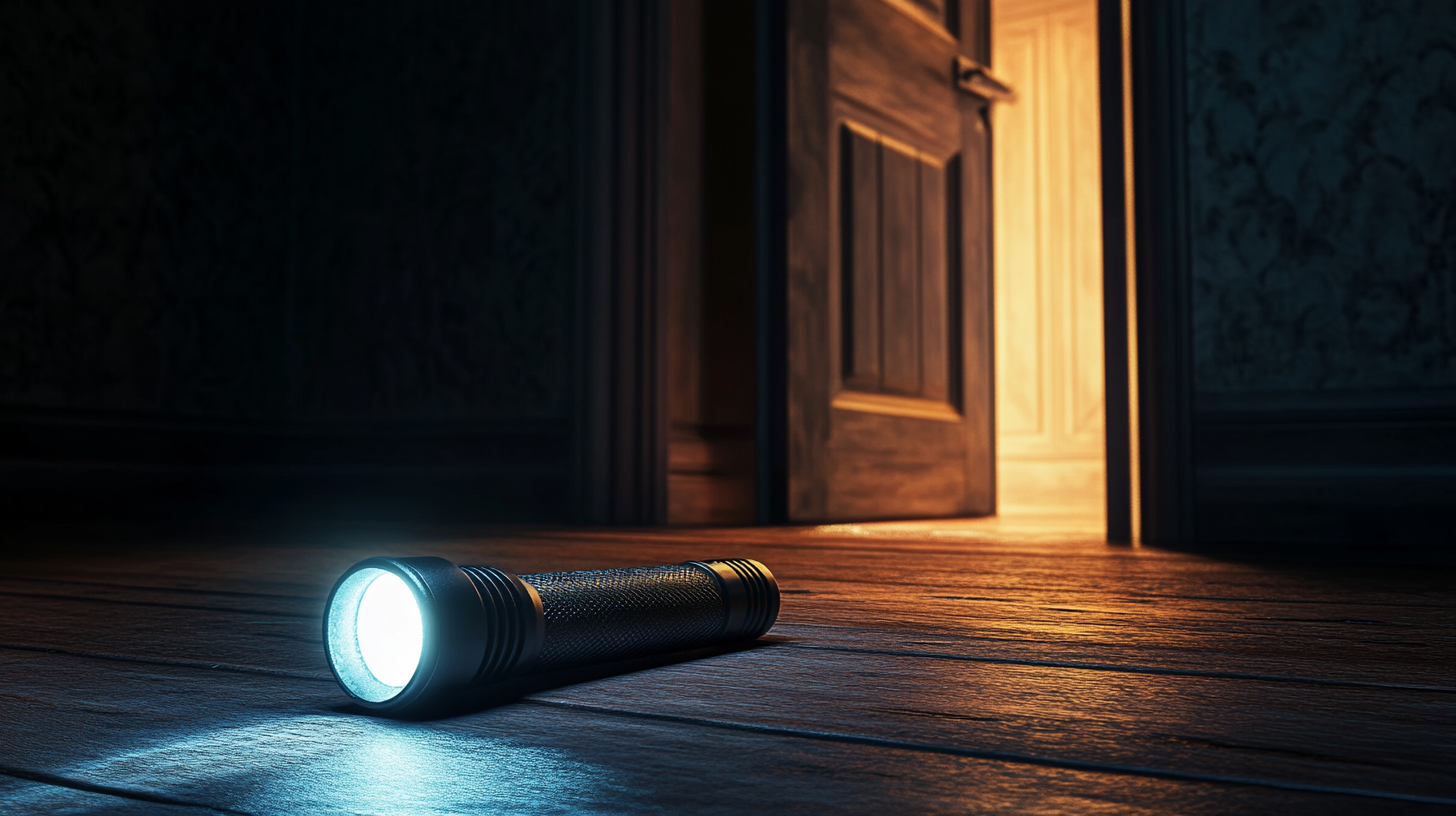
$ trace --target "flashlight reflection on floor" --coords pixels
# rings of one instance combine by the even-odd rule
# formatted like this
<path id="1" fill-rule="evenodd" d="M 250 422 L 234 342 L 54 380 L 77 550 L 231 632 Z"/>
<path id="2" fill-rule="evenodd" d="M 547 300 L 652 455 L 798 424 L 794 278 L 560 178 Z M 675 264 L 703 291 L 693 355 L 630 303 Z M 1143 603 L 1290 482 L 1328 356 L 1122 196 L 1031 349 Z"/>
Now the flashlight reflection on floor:
<path id="1" fill-rule="evenodd" d="M 65 777 L 103 786 L 150 792 L 185 801 L 209 802 L 249 813 L 302 813 L 425 814 L 499 812 L 570 813 L 631 810 L 640 803 L 632 792 L 611 783 L 609 770 L 579 761 L 565 753 L 474 733 L 456 734 L 424 726 L 354 717 L 302 716 L 214 730 L 156 744 L 67 770 Z M 6 807 L 18 812 L 60 812 L 74 799 L 75 791 L 49 786 L 5 792 Z"/>

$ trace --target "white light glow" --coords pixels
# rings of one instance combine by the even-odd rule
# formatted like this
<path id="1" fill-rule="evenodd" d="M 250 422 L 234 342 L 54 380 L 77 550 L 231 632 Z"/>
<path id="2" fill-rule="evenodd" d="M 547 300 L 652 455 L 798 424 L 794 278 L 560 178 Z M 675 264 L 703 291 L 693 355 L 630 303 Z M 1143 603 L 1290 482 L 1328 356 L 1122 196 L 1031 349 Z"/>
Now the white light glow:
<path id="1" fill-rule="evenodd" d="M 422 650 L 423 630 L 420 612 L 414 595 L 402 579 L 393 573 L 381 571 L 365 591 L 358 607 L 356 635 L 360 654 L 369 672 L 380 682 L 388 686 L 401 687 L 408 683 L 416 671 Z"/>

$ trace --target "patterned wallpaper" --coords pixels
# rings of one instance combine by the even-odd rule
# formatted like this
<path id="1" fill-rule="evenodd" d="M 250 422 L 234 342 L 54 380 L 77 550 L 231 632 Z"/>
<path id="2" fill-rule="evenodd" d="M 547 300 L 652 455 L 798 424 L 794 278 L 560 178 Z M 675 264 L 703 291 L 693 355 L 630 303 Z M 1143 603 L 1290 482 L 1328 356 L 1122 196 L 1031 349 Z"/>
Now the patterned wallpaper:
<path id="1" fill-rule="evenodd" d="M 193 4 L 116 0 L 112 2 L 0 3 L 0 404 L 234 417 L 266 417 L 282 410 L 283 279 L 286 225 L 279 204 L 286 199 L 287 135 L 282 24 L 277 4 Z"/>
<path id="2" fill-rule="evenodd" d="M 564 415 L 567 393 L 574 226 L 576 36 L 571 0 L 533 2 L 272 0 L 244 3 L 197 3 L 190 0 L 74 0 L 64 3 L 0 3 L 0 405 L 236 418 L 462 418 Z"/>
<path id="3" fill-rule="evenodd" d="M 358 416 L 463 417 L 490 413 L 520 416 L 566 413 L 574 235 L 573 183 L 575 153 L 575 16 L 570 2 L 419 2 L 321 0 L 306 5 L 299 105 L 300 159 L 295 396 L 297 412 L 308 417 Z"/>
<path id="4" fill-rule="evenodd" d="M 1316 391 L 1456 386 L 1456 3 L 1417 0 L 1186 0 L 1195 382 L 1201 392 Z"/>

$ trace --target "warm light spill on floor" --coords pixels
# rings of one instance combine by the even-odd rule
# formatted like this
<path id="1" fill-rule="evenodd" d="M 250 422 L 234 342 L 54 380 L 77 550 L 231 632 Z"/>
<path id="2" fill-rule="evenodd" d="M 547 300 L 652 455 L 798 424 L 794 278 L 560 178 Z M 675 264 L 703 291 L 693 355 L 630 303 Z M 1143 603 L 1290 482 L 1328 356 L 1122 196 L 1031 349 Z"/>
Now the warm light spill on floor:
<path id="1" fill-rule="evenodd" d="M 813 532 L 822 535 L 901 539 L 983 541 L 1035 540 L 1084 542 L 1102 540 L 1105 536 L 1105 521 L 1101 513 L 1084 513 L 1059 512 L 1055 513 L 1015 513 L 986 517 L 958 519 L 940 519 L 822 525 L 814 528 Z"/>

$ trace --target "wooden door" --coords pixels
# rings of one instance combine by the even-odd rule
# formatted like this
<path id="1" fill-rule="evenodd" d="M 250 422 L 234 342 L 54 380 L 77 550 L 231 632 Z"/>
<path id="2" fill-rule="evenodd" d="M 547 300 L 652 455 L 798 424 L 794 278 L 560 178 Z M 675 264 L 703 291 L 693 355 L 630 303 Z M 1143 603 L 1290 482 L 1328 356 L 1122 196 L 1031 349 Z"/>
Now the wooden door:
<path id="1" fill-rule="evenodd" d="M 786 4 L 785 201 L 787 516 L 795 522 L 988 514 L 995 510 L 989 228 L 989 135 L 986 98 L 957 89 L 957 57 L 979 58 L 985 14 L 969 13 L 985 5 L 967 0 L 961 13 L 936 0 L 804 0 Z"/>

